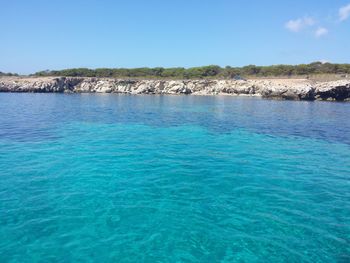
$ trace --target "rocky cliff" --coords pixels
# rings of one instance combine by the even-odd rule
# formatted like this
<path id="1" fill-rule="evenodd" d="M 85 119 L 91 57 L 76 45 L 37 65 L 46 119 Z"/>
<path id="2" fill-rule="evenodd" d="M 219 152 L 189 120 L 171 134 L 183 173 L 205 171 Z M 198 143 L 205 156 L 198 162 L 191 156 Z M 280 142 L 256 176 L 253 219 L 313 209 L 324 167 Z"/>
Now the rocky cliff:
<path id="1" fill-rule="evenodd" d="M 114 79 L 92 78 L 55 77 L 37 78 L 3 77 L 0 80 L 0 92 L 43 92 L 76 93 L 113 93 L 136 94 L 182 94 L 205 95 L 242 95 L 261 96 L 267 98 L 287 99 L 296 100 L 319 100 L 342 101 L 350 101 L 350 80 L 335 81 L 327 82 L 317 82 L 300 79 L 280 79 L 258 80 L 152 80 L 130 80 Z"/>

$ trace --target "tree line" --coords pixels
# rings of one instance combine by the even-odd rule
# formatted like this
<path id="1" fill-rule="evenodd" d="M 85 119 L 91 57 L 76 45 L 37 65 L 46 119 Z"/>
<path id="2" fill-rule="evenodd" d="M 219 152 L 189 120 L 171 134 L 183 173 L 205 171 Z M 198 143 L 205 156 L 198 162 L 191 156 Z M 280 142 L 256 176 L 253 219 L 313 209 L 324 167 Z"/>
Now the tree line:
<path id="1" fill-rule="evenodd" d="M 184 68 L 180 67 L 176 68 L 161 68 L 163 67 L 149 68 L 146 67 L 142 68 L 100 68 L 96 69 L 80 68 L 76 68 L 60 70 L 48 70 L 35 73 L 34 76 L 55 76 L 78 77 L 101 77 L 124 78 L 166 78 L 185 79 L 208 78 L 220 78 L 225 79 L 234 78 L 238 76 L 247 77 L 276 77 L 281 76 L 285 77 L 313 75 L 320 74 L 350 74 L 350 64 L 335 64 L 329 63 L 315 62 L 310 64 L 290 65 L 284 65 L 262 66 L 250 65 L 242 67 L 222 67 L 214 65 L 200 67 Z"/>
<path id="2" fill-rule="evenodd" d="M 0 71 L 0 76 L 18 76 L 18 74 L 12 73 L 5 73 Z"/>

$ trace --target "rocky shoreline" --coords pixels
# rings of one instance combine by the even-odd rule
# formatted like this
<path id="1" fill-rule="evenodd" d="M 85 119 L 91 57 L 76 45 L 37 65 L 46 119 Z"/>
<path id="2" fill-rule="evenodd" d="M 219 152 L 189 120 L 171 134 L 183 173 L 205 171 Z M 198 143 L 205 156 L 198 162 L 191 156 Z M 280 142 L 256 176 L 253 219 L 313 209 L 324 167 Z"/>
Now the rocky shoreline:
<path id="1" fill-rule="evenodd" d="M 316 100 L 339 101 L 350 101 L 350 80 L 346 80 L 323 82 L 319 82 L 303 79 L 269 79 L 247 80 L 145 80 L 94 78 L 68 77 L 43 77 L 39 78 L 35 77 L 2 77 L 0 80 L 0 92 L 30 92 L 53 93 L 112 93 L 135 94 L 164 94 L 220 95 L 237 95 L 260 96 L 266 98 L 270 98 L 292 100 Z"/>

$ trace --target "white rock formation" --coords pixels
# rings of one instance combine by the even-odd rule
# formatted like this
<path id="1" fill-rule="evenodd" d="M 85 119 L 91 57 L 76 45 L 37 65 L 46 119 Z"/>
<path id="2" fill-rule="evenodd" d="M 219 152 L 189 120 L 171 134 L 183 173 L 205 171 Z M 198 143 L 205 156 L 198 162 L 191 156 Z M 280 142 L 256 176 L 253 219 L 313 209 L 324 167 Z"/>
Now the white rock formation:
<path id="1" fill-rule="evenodd" d="M 136 94 L 182 94 L 205 95 L 238 95 L 261 96 L 267 98 L 287 99 L 298 100 L 325 100 L 350 101 L 350 80 L 335 81 L 327 82 L 316 82 L 303 79 L 278 79 L 240 80 L 135 80 L 99 78 L 50 77 L 39 78 L 31 77 L 26 78 L 18 77 L 0 77 L 0 92 L 50 92 L 83 93 L 113 93 Z"/>

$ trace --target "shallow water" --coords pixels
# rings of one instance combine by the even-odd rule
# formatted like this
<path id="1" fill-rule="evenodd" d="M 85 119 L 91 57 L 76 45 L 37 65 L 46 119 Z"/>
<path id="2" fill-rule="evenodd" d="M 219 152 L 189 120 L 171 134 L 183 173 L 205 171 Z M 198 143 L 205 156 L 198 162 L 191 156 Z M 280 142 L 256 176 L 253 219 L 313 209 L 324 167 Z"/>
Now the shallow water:
<path id="1" fill-rule="evenodd" d="M 350 262 L 350 103 L 276 101 L 237 97 L 86 95 L 40 94 L 0 94 L 0 262 Z"/>

